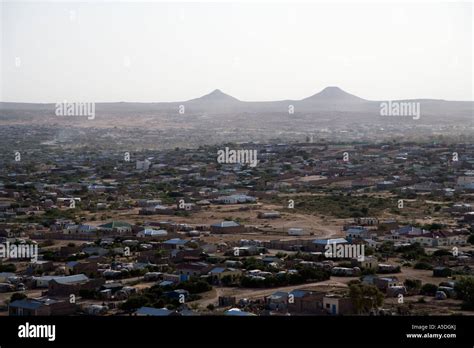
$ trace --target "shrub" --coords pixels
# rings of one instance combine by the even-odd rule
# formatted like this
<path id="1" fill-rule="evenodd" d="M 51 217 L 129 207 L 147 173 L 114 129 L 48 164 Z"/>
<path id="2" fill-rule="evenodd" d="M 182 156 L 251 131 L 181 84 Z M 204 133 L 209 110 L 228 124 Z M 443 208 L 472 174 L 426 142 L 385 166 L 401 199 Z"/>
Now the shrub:
<path id="1" fill-rule="evenodd" d="M 474 234 L 472 234 L 468 237 L 467 241 L 468 243 L 473 244 L 474 244 Z"/>
<path id="2" fill-rule="evenodd" d="M 358 314 L 362 313 L 366 313 L 373 309 L 378 307 L 382 305 L 384 296 L 382 292 L 376 287 L 372 285 L 358 284 L 360 285 L 350 285 L 349 290 L 349 297 L 350 297 L 355 310 Z"/>
<path id="3" fill-rule="evenodd" d="M 455 285 L 455 290 L 457 294 L 457 297 L 463 301 L 462 308 L 468 310 L 474 310 L 474 277 L 462 277 Z"/>
<path id="4" fill-rule="evenodd" d="M 130 297 L 123 303 L 120 306 L 121 309 L 129 311 L 130 310 L 134 310 L 141 307 L 146 305 L 149 303 L 149 299 L 146 297 L 142 295 L 134 295 Z"/>
<path id="5" fill-rule="evenodd" d="M 189 281 L 183 282 L 179 284 L 179 288 L 189 291 L 190 294 L 195 294 L 204 292 L 209 291 L 213 288 L 212 287 L 208 282 L 201 280 L 193 281 L 195 280 L 191 280 Z"/>
<path id="6" fill-rule="evenodd" d="M 421 288 L 420 293 L 423 295 L 434 296 L 436 293 L 438 287 L 436 285 L 429 283 L 425 283 Z"/>
<path id="7" fill-rule="evenodd" d="M 418 243 L 415 243 L 408 246 L 403 246 L 401 247 L 396 250 L 402 252 L 402 257 L 405 259 L 410 260 L 414 260 L 418 259 L 422 256 L 425 256 L 425 251 L 423 247 Z"/>
<path id="8" fill-rule="evenodd" d="M 421 280 L 415 279 L 406 279 L 404 283 L 404 284 L 408 290 L 417 290 L 421 288 Z"/>
<path id="9" fill-rule="evenodd" d="M 86 289 L 83 289 L 79 290 L 79 296 L 80 296 L 85 299 L 95 299 L 96 297 L 96 292 L 93 290 Z"/>
<path id="10" fill-rule="evenodd" d="M 27 296 L 23 293 L 16 293 L 12 294 L 12 295 L 10 299 L 10 303 L 15 301 L 20 300 L 27 298 Z"/>
<path id="11" fill-rule="evenodd" d="M 15 273 L 16 271 L 16 266 L 13 264 L 0 264 L 0 272 L 6 272 Z"/>
<path id="12" fill-rule="evenodd" d="M 433 268 L 434 267 L 430 264 L 426 262 L 418 262 L 414 265 L 414 269 L 427 270 L 432 270 Z"/>
<path id="13" fill-rule="evenodd" d="M 433 254 L 433 256 L 439 256 L 437 257 L 444 256 L 452 256 L 452 252 L 447 250 L 441 249 L 440 250 L 436 250 Z"/>

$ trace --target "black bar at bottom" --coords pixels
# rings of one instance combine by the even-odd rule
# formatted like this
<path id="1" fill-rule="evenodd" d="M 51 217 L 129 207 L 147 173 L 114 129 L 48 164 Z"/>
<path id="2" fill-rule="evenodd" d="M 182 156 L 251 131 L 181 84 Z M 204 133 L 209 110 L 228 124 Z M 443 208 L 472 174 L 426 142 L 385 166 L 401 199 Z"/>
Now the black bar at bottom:
<path id="1" fill-rule="evenodd" d="M 376 345 L 380 346 L 405 344 L 434 346 L 441 345 L 472 347 L 474 332 L 474 317 L 467 316 L 387 317 L 358 317 L 354 316 L 340 317 L 233 317 L 211 316 L 187 317 L 134 317 L 0 317 L 0 347 L 5 348 L 18 345 L 23 346 L 33 344 L 50 345 L 125 345 L 136 346 L 148 344 L 186 344 L 223 345 L 230 344 L 245 345 L 254 344 L 263 345 L 282 344 L 290 346 L 310 344 L 339 345 Z M 55 334 L 54 341 L 50 341 L 46 338 L 19 337 L 19 327 L 27 323 L 30 330 L 32 325 L 55 325 Z"/>

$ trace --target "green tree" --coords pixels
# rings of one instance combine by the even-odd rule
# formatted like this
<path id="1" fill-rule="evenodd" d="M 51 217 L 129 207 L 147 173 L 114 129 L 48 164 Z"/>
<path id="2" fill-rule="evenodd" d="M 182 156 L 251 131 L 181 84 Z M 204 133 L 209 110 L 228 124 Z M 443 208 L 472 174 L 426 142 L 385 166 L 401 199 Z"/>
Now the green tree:
<path id="1" fill-rule="evenodd" d="M 474 277 L 462 277 L 455 285 L 455 290 L 459 299 L 463 300 L 463 308 L 469 310 L 474 310 Z"/>
<path id="2" fill-rule="evenodd" d="M 425 283 L 421 288 L 420 292 L 423 296 L 424 295 L 434 296 L 436 292 L 438 287 L 436 285 L 429 283 Z"/>
<path id="3" fill-rule="evenodd" d="M 147 297 L 140 295 L 134 295 L 129 298 L 121 305 L 121 309 L 126 310 L 134 310 L 143 306 L 147 305 L 149 301 Z"/>
<path id="4" fill-rule="evenodd" d="M 357 314 L 367 313 L 372 309 L 376 308 L 382 305 L 384 296 L 382 292 L 372 285 L 358 284 L 352 284 L 349 288 L 349 297 L 350 297 L 355 310 Z"/>
<path id="5" fill-rule="evenodd" d="M 19 293 L 16 293 L 12 294 L 11 298 L 10 299 L 10 303 L 15 302 L 13 301 L 21 300 L 27 298 L 27 296 L 23 293 L 17 292 Z"/>
<path id="6" fill-rule="evenodd" d="M 404 283 L 408 291 L 412 292 L 416 292 L 421 289 L 421 284 L 422 284 L 421 280 L 415 279 L 406 279 Z"/>

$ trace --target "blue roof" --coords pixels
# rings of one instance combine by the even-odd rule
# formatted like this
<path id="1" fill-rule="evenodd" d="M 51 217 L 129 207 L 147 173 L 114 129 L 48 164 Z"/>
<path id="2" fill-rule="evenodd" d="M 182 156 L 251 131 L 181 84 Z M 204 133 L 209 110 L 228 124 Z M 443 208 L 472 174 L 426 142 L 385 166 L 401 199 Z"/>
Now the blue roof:
<path id="1" fill-rule="evenodd" d="M 10 304 L 9 306 L 11 307 L 29 309 L 36 309 L 42 306 L 43 304 L 42 302 L 30 299 L 21 299 L 23 300 L 18 300 L 11 303 Z"/>
<path id="2" fill-rule="evenodd" d="M 141 307 L 136 312 L 136 314 L 140 315 L 151 316 L 167 316 L 174 312 L 170 310 L 165 308 L 142 307 Z"/>
<path id="3" fill-rule="evenodd" d="M 209 272 L 212 273 L 221 273 L 225 271 L 225 268 L 220 267 L 216 267 L 214 268 Z"/>
<path id="4" fill-rule="evenodd" d="M 183 240 L 179 238 L 176 238 L 168 240 L 162 243 L 165 243 L 163 244 L 176 245 L 183 245 L 187 243 L 188 242 L 187 240 Z"/>
<path id="5" fill-rule="evenodd" d="M 92 231 L 96 229 L 96 227 L 95 226 L 87 225 L 81 225 L 77 228 L 79 228 L 79 230 L 84 231 Z"/>
<path id="6" fill-rule="evenodd" d="M 413 227 L 415 226 L 407 225 L 409 226 L 404 226 L 399 228 L 395 230 L 397 232 L 395 233 L 403 234 L 407 234 L 413 232 L 421 232 L 421 229 L 419 228 Z"/>

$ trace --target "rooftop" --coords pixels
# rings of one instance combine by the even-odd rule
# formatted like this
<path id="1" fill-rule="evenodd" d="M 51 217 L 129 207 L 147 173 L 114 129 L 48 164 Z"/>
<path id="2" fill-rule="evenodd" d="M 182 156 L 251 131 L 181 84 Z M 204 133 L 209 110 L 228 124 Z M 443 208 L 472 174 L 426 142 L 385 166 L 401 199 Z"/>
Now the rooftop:
<path id="1" fill-rule="evenodd" d="M 217 227 L 225 228 L 228 227 L 235 227 L 240 226 L 239 224 L 233 221 L 221 221 L 223 222 L 213 224 L 210 226 Z"/>

